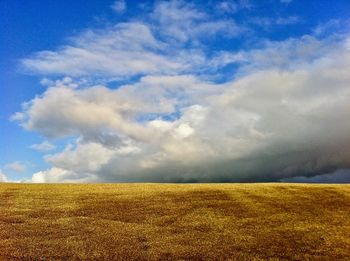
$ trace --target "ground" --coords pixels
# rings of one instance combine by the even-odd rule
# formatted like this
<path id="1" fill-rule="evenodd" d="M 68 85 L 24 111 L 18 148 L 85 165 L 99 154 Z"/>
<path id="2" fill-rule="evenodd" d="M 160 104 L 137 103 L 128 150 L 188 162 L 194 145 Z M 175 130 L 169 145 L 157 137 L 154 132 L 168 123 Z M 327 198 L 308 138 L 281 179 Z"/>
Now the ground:
<path id="1" fill-rule="evenodd" d="M 263 184 L 86 184 L 82 185 L 64 184 L 0 184 L 0 260 L 267 260 L 350 260 L 350 185 Z"/>

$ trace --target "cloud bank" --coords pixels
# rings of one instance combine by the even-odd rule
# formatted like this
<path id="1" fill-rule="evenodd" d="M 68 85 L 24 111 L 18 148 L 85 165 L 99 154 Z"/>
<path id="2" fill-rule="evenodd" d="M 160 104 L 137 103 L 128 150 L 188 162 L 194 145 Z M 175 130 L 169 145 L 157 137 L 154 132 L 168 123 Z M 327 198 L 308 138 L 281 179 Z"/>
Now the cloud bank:
<path id="1" fill-rule="evenodd" d="M 45 155 L 45 159 L 53 168 L 35 173 L 32 178 L 33 182 L 119 182 L 142 181 L 169 182 L 240 182 L 292 180 L 296 177 L 312 177 L 350 168 L 350 73 L 350 37 L 346 34 L 337 35 L 321 38 L 311 35 L 274 42 L 263 40 L 258 47 L 241 50 L 225 50 L 218 47 L 208 53 L 206 42 L 218 37 L 235 38 L 249 33 L 249 29 L 231 20 L 213 18 L 193 5 L 178 1 L 156 3 L 151 12 L 142 20 L 124 22 L 103 30 L 89 30 L 75 37 L 70 44 L 53 51 L 43 51 L 23 60 L 23 65 L 30 71 L 43 75 L 57 75 L 67 77 L 61 81 L 48 81 L 49 87 L 44 93 L 23 104 L 23 110 L 13 116 L 25 129 L 38 132 L 50 139 L 62 139 L 75 136 L 75 140 L 58 153 Z M 226 67 L 231 65 L 239 68 L 223 81 L 217 81 L 217 77 L 223 74 L 227 75 Z M 238 7 L 231 6 L 223 2 L 218 10 L 235 12 Z M 117 80 L 128 80 L 114 88 L 109 82 Z M 94 81 L 82 84 L 84 77 L 94 77 Z M 34 148 L 45 151 L 47 146 L 37 144 Z M 102 77 L 106 83 L 96 81 Z"/>

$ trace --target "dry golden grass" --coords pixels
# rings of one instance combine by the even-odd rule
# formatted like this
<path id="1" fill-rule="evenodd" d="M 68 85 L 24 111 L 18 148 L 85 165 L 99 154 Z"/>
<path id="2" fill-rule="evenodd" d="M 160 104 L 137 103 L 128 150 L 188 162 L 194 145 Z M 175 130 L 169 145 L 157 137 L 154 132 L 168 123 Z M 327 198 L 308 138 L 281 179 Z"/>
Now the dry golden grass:
<path id="1" fill-rule="evenodd" d="M 302 185 L 280 184 L 187 184 L 180 185 L 170 184 L 111 184 L 89 185 L 66 185 L 0 184 L 0 260 L 228 260 L 281 260 L 285 259 L 302 260 L 350 260 L 350 185 Z"/>

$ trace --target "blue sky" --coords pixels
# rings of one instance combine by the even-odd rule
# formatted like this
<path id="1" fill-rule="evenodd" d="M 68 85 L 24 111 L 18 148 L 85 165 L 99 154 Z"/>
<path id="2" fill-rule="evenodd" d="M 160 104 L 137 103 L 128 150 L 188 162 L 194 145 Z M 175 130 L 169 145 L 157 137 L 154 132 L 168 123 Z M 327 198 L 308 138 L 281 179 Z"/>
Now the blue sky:
<path id="1" fill-rule="evenodd" d="M 0 175 L 11 181 L 63 182 L 168 181 L 311 181 L 321 181 L 324 174 L 331 183 L 330 174 L 335 173 L 336 181 L 349 181 L 349 127 L 346 121 L 350 111 L 344 99 L 349 96 L 349 81 L 345 72 L 349 63 L 349 1 L 325 1 L 277 0 L 263 1 L 244 0 L 240 1 L 48 1 L 0 1 L 0 84 L 1 88 L 0 103 Z"/>

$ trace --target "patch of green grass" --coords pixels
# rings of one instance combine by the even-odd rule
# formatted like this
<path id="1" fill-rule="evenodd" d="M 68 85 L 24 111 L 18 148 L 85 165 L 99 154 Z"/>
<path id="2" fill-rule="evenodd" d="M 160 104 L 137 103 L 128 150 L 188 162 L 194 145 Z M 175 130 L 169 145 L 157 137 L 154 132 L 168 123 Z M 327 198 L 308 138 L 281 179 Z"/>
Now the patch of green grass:
<path id="1" fill-rule="evenodd" d="M 72 185 L 0 184 L 0 260 L 138 260 L 267 260 L 294 259 L 292 260 L 350 260 L 350 185 L 261 184 L 120 184 Z"/>

